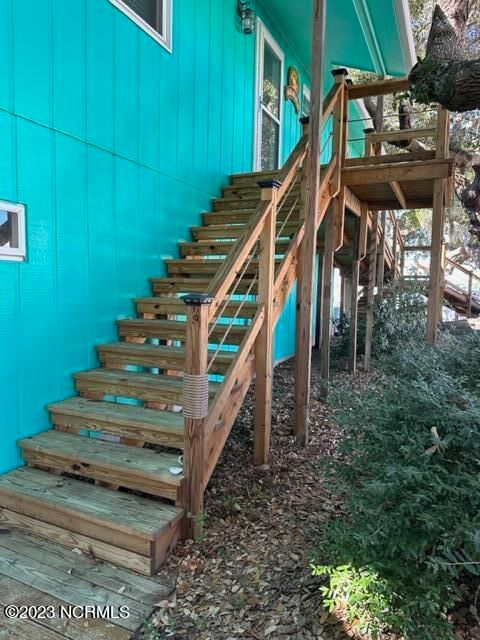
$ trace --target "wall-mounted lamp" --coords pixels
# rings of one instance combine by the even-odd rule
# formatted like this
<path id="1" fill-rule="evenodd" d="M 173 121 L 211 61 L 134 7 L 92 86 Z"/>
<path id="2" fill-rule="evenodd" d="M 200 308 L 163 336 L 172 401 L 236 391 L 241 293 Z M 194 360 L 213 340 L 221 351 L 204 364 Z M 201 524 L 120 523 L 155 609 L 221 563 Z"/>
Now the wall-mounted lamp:
<path id="1" fill-rule="evenodd" d="M 255 33 L 255 12 L 251 5 L 253 4 L 248 0 L 244 2 L 238 0 L 237 9 L 237 13 L 240 19 L 242 33 L 249 35 Z"/>

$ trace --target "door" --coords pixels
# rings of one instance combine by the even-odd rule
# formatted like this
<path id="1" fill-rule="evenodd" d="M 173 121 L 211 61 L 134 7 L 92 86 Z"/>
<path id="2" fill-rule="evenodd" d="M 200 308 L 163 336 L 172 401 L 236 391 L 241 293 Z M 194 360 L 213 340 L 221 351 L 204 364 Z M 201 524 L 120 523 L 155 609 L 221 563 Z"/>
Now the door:
<path id="1" fill-rule="evenodd" d="M 284 69 L 284 54 L 276 42 L 259 19 L 258 24 L 257 56 L 256 105 L 256 124 L 254 169 L 266 171 L 279 168 L 281 160 L 282 126 L 282 93 Z"/>

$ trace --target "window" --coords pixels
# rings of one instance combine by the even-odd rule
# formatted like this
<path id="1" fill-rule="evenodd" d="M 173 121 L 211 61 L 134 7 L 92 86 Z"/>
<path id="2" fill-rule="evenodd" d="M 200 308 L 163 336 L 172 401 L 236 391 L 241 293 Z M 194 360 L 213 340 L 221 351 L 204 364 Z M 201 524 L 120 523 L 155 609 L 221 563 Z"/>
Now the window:
<path id="1" fill-rule="evenodd" d="M 0 201 L 0 260 L 23 261 L 26 259 L 25 215 L 25 207 L 21 205 Z"/>
<path id="2" fill-rule="evenodd" d="M 172 48 L 172 6 L 173 0 L 110 0 L 114 5 L 124 13 L 145 31 L 165 47 L 170 52 Z"/>
<path id="3" fill-rule="evenodd" d="M 303 85 L 302 100 L 302 107 L 301 111 L 302 113 L 302 117 L 306 117 L 310 116 L 311 105 L 310 98 L 310 89 L 307 85 Z"/>

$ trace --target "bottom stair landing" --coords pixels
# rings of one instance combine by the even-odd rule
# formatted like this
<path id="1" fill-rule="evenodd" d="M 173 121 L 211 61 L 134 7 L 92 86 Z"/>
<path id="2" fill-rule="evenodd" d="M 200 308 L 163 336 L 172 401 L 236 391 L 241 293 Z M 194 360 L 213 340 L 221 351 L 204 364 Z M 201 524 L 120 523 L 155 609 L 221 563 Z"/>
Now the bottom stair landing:
<path id="1" fill-rule="evenodd" d="M 122 490 L 116 491 L 89 482 L 36 469 L 25 467 L 0 477 L 0 528 L 20 530 L 31 533 L 56 543 L 146 575 L 154 574 L 179 539 L 183 510 L 171 504 Z M 51 447 L 58 446 L 58 437 L 67 435 L 50 431 L 39 439 L 31 438 L 32 447 L 46 447 L 45 440 L 51 440 Z M 90 462 L 79 462 L 79 469 L 84 469 L 95 461 L 94 454 L 99 448 L 108 453 L 109 443 L 99 443 L 83 457 Z M 49 449 L 49 459 L 54 460 L 54 449 Z M 0 543 L 5 539 L 0 535 Z M 46 438 L 50 434 L 55 438 Z"/>
<path id="2" fill-rule="evenodd" d="M 144 624 L 161 601 L 169 598 L 174 590 L 174 581 L 168 577 L 145 577 L 128 570 L 103 562 L 84 554 L 81 549 L 81 544 L 68 549 L 58 545 L 54 535 L 49 542 L 23 532 L 10 530 L 3 523 L 0 528 L 0 640 L 90 640 L 127 640 L 136 636 L 135 632 Z M 5 615 L 5 608 L 8 604 L 18 607 L 27 606 L 35 608 L 50 607 L 48 616 L 30 615 L 27 619 L 9 618 Z M 79 617 L 70 619 L 65 613 L 70 607 L 100 607 L 95 617 L 89 616 L 84 617 L 80 608 L 74 611 Z"/>

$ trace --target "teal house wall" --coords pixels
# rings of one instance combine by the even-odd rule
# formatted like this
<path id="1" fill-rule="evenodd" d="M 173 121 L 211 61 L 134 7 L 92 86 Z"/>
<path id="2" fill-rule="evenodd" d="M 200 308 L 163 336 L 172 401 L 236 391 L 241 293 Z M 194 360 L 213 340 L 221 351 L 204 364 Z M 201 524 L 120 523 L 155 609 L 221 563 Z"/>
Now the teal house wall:
<path id="1" fill-rule="evenodd" d="M 133 298 L 150 293 L 148 278 L 164 274 L 163 258 L 177 256 L 177 241 L 189 239 L 189 227 L 200 223 L 200 212 L 210 209 L 211 198 L 218 197 L 230 174 L 253 169 L 255 62 L 256 37 L 242 35 L 238 27 L 236 0 L 175 0 L 173 14 L 173 51 L 167 51 L 107 0 L 0 0 L 0 199 L 26 204 L 28 260 L 24 263 L 0 261 L 0 473 L 22 464 L 15 441 L 50 427 L 45 405 L 74 394 L 72 373 L 97 366 L 95 344 L 116 340 L 115 319 L 134 316 Z M 257 1 L 257 12 L 285 53 L 285 69 L 294 64 L 299 70 L 302 82 L 309 83 L 307 66 L 269 6 Z M 276 332 L 277 358 L 293 354 L 294 301 L 292 297 Z M 283 159 L 287 157 L 300 136 L 298 117 L 291 102 L 284 102 Z"/>

